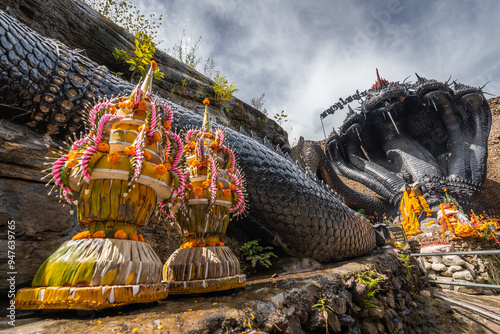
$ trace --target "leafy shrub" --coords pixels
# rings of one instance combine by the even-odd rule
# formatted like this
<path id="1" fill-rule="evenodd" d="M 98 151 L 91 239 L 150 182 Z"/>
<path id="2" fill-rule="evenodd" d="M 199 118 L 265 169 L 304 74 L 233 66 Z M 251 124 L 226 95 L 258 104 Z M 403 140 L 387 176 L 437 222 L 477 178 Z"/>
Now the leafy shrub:
<path id="1" fill-rule="evenodd" d="M 259 245 L 259 240 L 253 240 L 248 242 L 247 242 L 241 247 L 239 249 L 245 261 L 251 262 L 251 267 L 254 268 L 258 265 L 265 268 L 269 268 L 273 265 L 270 260 L 271 257 L 278 257 L 271 251 L 274 248 L 269 246 L 265 247 Z"/>
<path id="2" fill-rule="evenodd" d="M 214 89 L 216 95 L 216 99 L 223 103 L 230 100 L 234 98 L 233 93 L 234 93 L 240 90 L 236 88 L 235 82 L 234 82 L 229 85 L 228 81 L 225 76 L 221 76 L 218 72 L 216 76 L 214 79 L 213 89 Z"/>

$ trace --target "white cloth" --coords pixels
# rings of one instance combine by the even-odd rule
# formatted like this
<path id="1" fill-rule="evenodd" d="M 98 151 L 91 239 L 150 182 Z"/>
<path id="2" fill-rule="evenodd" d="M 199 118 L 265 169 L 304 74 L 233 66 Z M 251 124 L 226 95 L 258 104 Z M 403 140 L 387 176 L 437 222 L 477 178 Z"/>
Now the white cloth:
<path id="1" fill-rule="evenodd" d="M 454 210 L 446 209 L 444 209 L 444 211 L 447 216 L 451 215 L 455 215 L 458 220 L 463 224 L 467 224 L 470 225 L 470 221 L 469 220 L 462 212 Z M 442 210 L 439 210 L 437 213 L 437 218 L 438 220 L 442 218 Z"/>

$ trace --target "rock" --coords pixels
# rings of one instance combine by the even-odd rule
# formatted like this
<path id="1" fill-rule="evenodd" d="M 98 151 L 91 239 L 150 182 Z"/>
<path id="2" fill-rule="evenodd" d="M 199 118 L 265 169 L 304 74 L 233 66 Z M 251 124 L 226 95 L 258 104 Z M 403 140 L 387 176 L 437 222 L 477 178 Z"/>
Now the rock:
<path id="1" fill-rule="evenodd" d="M 352 298 L 353 302 L 360 305 L 367 296 L 369 292 L 368 286 L 366 284 L 362 284 L 357 282 L 354 282 L 350 291 L 352 295 Z"/>
<path id="2" fill-rule="evenodd" d="M 430 262 L 424 261 L 424 265 L 426 270 L 430 270 L 432 266 L 432 263 Z"/>
<path id="3" fill-rule="evenodd" d="M 341 325 L 345 326 L 350 327 L 355 323 L 355 319 L 352 317 L 346 314 L 339 316 L 339 320 L 341 324 Z"/>
<path id="4" fill-rule="evenodd" d="M 490 289 L 483 288 L 483 294 L 486 295 L 490 295 L 488 296 L 494 295 L 494 292 Z"/>
<path id="5" fill-rule="evenodd" d="M 328 316 L 328 325 L 330 329 L 331 330 L 335 333 L 340 333 L 341 331 L 341 324 L 337 315 L 333 314 L 330 310 L 330 312 L 327 311 L 329 315 Z"/>
<path id="6" fill-rule="evenodd" d="M 421 290 L 420 293 L 420 295 L 425 297 L 430 298 L 433 296 L 430 290 Z"/>
<path id="7" fill-rule="evenodd" d="M 340 315 L 341 314 L 346 313 L 347 309 L 347 301 L 344 299 L 336 295 L 334 295 L 333 298 L 331 298 L 328 300 L 330 305 L 335 313 Z"/>
<path id="8" fill-rule="evenodd" d="M 463 268 L 461 266 L 457 265 L 451 265 L 450 267 L 449 265 L 448 271 L 453 273 L 454 272 L 461 271 Z"/>
<path id="9" fill-rule="evenodd" d="M 372 307 L 368 309 L 368 316 L 372 318 L 378 319 L 382 319 L 385 315 L 385 312 L 383 307 Z"/>
<path id="10" fill-rule="evenodd" d="M 463 271 L 458 271 L 454 273 L 453 274 L 453 279 L 458 280 L 463 280 L 468 281 L 470 282 L 474 280 L 474 278 L 470 271 L 468 270 L 461 270 Z"/>
<path id="11" fill-rule="evenodd" d="M 285 302 L 285 298 L 283 294 L 284 293 L 279 293 L 275 295 L 271 298 L 271 301 L 276 308 L 279 309 L 283 308 L 283 306 Z"/>
<path id="12" fill-rule="evenodd" d="M 456 251 L 452 245 L 432 245 L 430 246 L 425 246 L 421 248 L 420 252 L 423 253 L 444 253 Z"/>
<path id="13" fill-rule="evenodd" d="M 453 273 L 454 272 L 451 272 L 448 268 L 447 270 L 440 273 L 441 276 L 452 277 Z M 460 268 L 462 269 L 461 266 Z"/>
<path id="14" fill-rule="evenodd" d="M 439 281 L 450 282 L 454 281 L 455 280 L 451 277 L 447 277 L 441 276 L 437 278 Z M 438 286 L 444 289 L 454 290 L 453 289 L 454 285 L 444 284 L 438 284 Z"/>
<path id="15" fill-rule="evenodd" d="M 387 291 L 386 297 L 386 301 L 388 305 L 390 308 L 394 308 L 395 306 L 395 302 L 393 293 L 390 290 L 388 293 Z"/>
<path id="16" fill-rule="evenodd" d="M 432 264 L 432 268 L 434 271 L 441 272 L 445 271 L 447 270 L 447 266 L 443 264 L 439 263 L 434 263 Z"/>
<path id="17" fill-rule="evenodd" d="M 448 266 L 461 266 L 465 265 L 466 261 L 461 258 L 460 256 L 456 255 L 447 255 L 442 257 L 442 263 L 447 265 Z"/>
<path id="18" fill-rule="evenodd" d="M 371 320 L 365 319 L 361 322 L 360 329 L 362 334 L 375 334 L 379 333 L 379 332 L 376 325 L 375 325 Z"/>
<path id="19" fill-rule="evenodd" d="M 455 292 L 458 292 L 472 295 L 476 295 L 483 294 L 483 288 L 479 287 L 475 287 L 459 286 L 455 286 L 454 289 Z"/>
<path id="20" fill-rule="evenodd" d="M 486 282 L 485 278 L 481 276 L 477 276 L 476 279 L 476 283 L 483 284 Z"/>

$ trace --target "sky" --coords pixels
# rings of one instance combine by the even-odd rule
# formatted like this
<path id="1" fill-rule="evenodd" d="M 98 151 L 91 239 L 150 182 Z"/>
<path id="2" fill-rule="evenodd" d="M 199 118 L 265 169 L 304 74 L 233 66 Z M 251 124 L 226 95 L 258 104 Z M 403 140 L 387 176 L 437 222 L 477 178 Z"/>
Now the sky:
<path id="1" fill-rule="evenodd" d="M 201 36 L 198 53 L 201 58 L 213 58 L 217 70 L 241 90 L 234 95 L 247 103 L 265 93 L 264 106 L 271 116 L 284 110 L 288 117 L 288 122 L 282 124 L 292 145 L 301 136 L 310 140 L 321 140 L 325 137 L 319 115 L 342 98 L 367 89 L 376 81 L 376 67 L 382 77 L 390 81 L 416 80 L 415 72 L 424 77 L 441 81 L 454 80 L 474 86 L 482 86 L 489 82 L 484 90 L 495 96 L 500 95 L 500 2 L 496 0 L 471 1 L 445 0 L 396 0 L 354 1 L 326 0 L 309 1 L 299 0 L 197 0 L 131 0 L 144 13 L 163 14 L 163 23 L 159 31 L 159 38 L 165 41 L 158 47 L 165 50 L 172 47 L 181 37 L 183 32 L 194 43 Z M 346 113 L 346 108 L 323 119 L 326 135 L 341 125 Z M 351 107 L 356 108 L 360 104 L 352 102 Z M 203 65 L 196 68 L 203 74 Z"/>

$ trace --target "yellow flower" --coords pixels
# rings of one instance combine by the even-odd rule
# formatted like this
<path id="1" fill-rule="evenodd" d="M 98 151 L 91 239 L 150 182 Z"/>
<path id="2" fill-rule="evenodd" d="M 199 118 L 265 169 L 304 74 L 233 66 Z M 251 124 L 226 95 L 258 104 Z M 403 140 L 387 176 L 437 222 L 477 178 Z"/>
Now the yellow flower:
<path id="1" fill-rule="evenodd" d="M 194 159 L 191 164 L 192 167 L 198 167 L 200 164 L 198 160 Z"/>
<path id="2" fill-rule="evenodd" d="M 110 152 L 107 157 L 108 162 L 115 164 L 116 163 L 120 160 L 120 154 L 116 152 Z"/>
<path id="3" fill-rule="evenodd" d="M 79 154 L 77 150 L 73 150 L 68 153 L 68 160 L 73 160 L 81 157 L 82 155 L 83 154 Z"/>
<path id="4" fill-rule="evenodd" d="M 73 240 L 81 239 L 85 239 L 90 237 L 90 232 L 88 231 L 85 231 L 81 232 L 75 235 L 72 239 Z"/>
<path id="5" fill-rule="evenodd" d="M 203 189 L 199 187 L 195 187 L 193 190 L 193 192 L 194 196 L 198 197 L 202 196 L 203 192 Z"/>
<path id="6" fill-rule="evenodd" d="M 155 170 L 155 173 L 159 175 L 163 175 L 167 172 L 167 168 L 162 164 L 158 165 L 157 165 L 154 170 Z"/>
<path id="7" fill-rule="evenodd" d="M 192 149 L 194 149 L 196 145 L 197 144 L 193 141 L 191 141 L 190 144 L 189 144 Z"/>
<path id="8" fill-rule="evenodd" d="M 101 142 L 100 144 L 99 142 L 97 149 L 99 150 L 97 151 L 104 152 L 109 152 L 110 147 L 109 146 L 107 143 L 103 142 Z"/>
<path id="9" fill-rule="evenodd" d="M 151 158 L 152 157 L 150 152 L 148 151 L 144 151 L 144 157 L 146 161 L 149 161 Z"/>
<path id="10" fill-rule="evenodd" d="M 142 125 L 138 127 L 138 132 L 141 132 L 144 127 L 145 129 L 146 133 L 149 129 L 148 125 Z"/>
<path id="11" fill-rule="evenodd" d="M 127 238 L 127 234 L 122 230 L 119 230 L 115 232 L 114 237 L 116 239 L 125 239 Z"/>
<path id="12" fill-rule="evenodd" d="M 131 145 L 126 147 L 125 146 L 124 153 L 128 156 L 135 154 L 135 147 Z"/>
<path id="13" fill-rule="evenodd" d="M 69 160 L 66 162 L 66 166 L 69 168 L 72 168 L 76 166 L 78 162 L 76 161 L 78 160 Z"/>
<path id="14" fill-rule="evenodd" d="M 134 234 L 131 235 L 129 239 L 131 240 L 138 241 L 138 235 L 134 233 Z"/>
<path id="15" fill-rule="evenodd" d="M 212 141 L 210 145 L 212 148 L 217 148 L 219 143 L 216 141 Z"/>
<path id="16" fill-rule="evenodd" d="M 202 181 L 202 188 L 206 189 L 207 188 L 209 187 L 210 183 L 208 181 L 204 181 L 203 183 Z"/>
<path id="17" fill-rule="evenodd" d="M 209 99 L 207 98 L 205 98 L 203 102 L 204 105 L 208 106 L 210 103 Z"/>
<path id="18" fill-rule="evenodd" d="M 105 232 L 102 230 L 95 232 L 92 236 L 92 238 L 104 238 L 105 236 Z"/>

